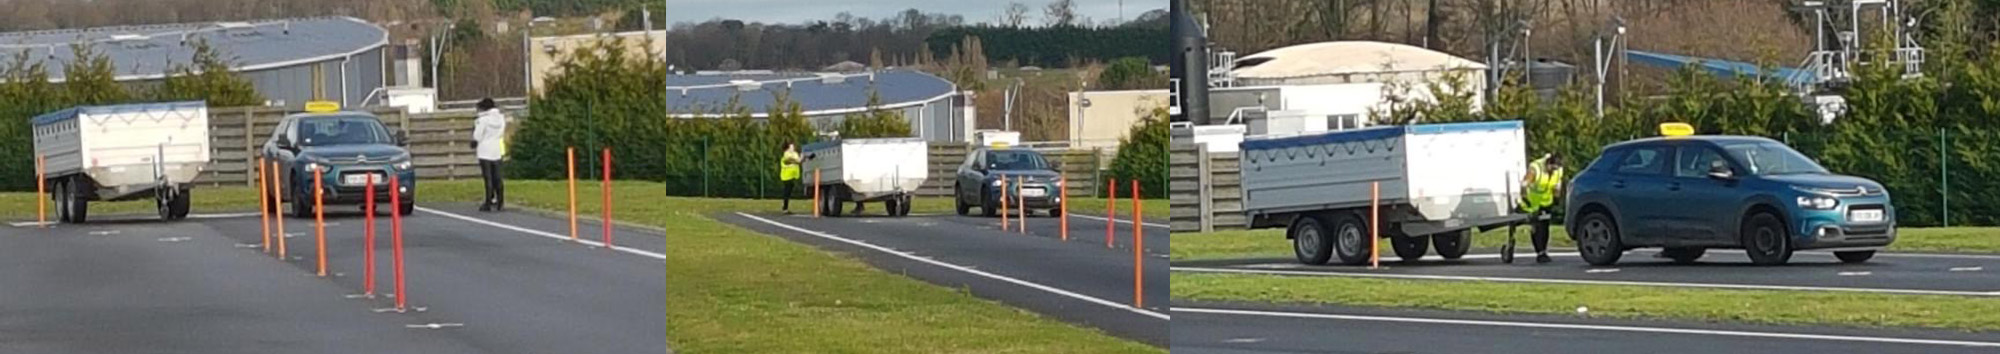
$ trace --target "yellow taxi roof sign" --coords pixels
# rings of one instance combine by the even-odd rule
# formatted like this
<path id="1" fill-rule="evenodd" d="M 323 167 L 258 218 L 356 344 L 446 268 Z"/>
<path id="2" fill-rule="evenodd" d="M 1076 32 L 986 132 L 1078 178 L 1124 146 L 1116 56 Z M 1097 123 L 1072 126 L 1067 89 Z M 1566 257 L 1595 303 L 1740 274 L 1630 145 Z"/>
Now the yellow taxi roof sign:
<path id="1" fill-rule="evenodd" d="M 991 149 L 1008 149 L 1011 145 L 1004 141 L 995 141 L 990 144 Z"/>
<path id="2" fill-rule="evenodd" d="M 1659 128 L 1662 135 L 1669 137 L 1689 136 L 1694 134 L 1694 128 L 1690 125 L 1686 123 L 1662 123 Z"/>
<path id="3" fill-rule="evenodd" d="M 330 101 L 309 101 L 305 106 L 305 110 L 310 113 L 328 113 L 340 111 L 340 107 L 338 103 Z"/>

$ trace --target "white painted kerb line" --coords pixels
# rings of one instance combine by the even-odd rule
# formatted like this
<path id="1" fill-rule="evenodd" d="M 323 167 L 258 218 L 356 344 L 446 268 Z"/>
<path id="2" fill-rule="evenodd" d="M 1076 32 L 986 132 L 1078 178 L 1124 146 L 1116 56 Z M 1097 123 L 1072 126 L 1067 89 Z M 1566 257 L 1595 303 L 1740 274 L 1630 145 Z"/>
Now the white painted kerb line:
<path id="1" fill-rule="evenodd" d="M 1171 320 L 1168 314 L 1132 307 L 1122 304 L 1092 297 L 1045 285 L 995 274 L 935 260 L 913 256 L 909 253 L 854 240 L 839 237 L 770 220 L 749 214 L 739 212 L 735 214 L 757 221 L 814 236 L 875 250 L 907 259 L 1019 285 L 1097 304 L 1140 314 L 1164 320 Z"/>
<path id="2" fill-rule="evenodd" d="M 1101 221 L 1111 221 L 1119 223 L 1128 224 L 1126 225 L 1132 224 L 1132 221 L 1123 219 L 1113 220 L 1097 216 L 1078 214 L 1071 214 L 1072 216 Z M 1143 226 L 1157 228 L 1169 228 L 1169 225 L 1148 222 L 1143 224 Z"/>
<path id="3" fill-rule="evenodd" d="M 417 210 L 466 221 L 524 233 L 565 241 L 571 241 L 571 238 L 567 236 L 509 225 L 470 217 L 442 211 L 423 207 L 416 207 Z M 622 252 L 663 260 L 665 259 L 664 254 L 626 247 L 613 245 L 611 249 Z M 579 238 L 575 242 L 597 247 L 605 247 L 602 242 Z"/>
<path id="4" fill-rule="evenodd" d="M 1882 337 L 1848 336 L 1792 333 L 1738 331 L 1625 326 L 1541 323 L 1420 318 L 1367 316 L 1261 311 L 1175 307 L 1171 311 L 1180 312 L 1234 315 L 1369 321 L 1484 326 L 1561 329 L 1700 335 L 1839 341 L 1974 347 L 2000 347 L 2000 342 L 1988 342 Z"/>
<path id="5" fill-rule="evenodd" d="M 1193 272 L 1305 276 L 1404 279 L 1538 283 L 1667 287 L 1707 288 L 1747 290 L 1816 291 L 1932 295 L 1999 297 L 1999 292 L 1874 288 L 1796 286 L 1737 284 L 1624 281 L 1539 278 L 1525 278 L 1400 274 L 1265 270 L 1194 267 L 1171 267 L 1174 272 Z"/>

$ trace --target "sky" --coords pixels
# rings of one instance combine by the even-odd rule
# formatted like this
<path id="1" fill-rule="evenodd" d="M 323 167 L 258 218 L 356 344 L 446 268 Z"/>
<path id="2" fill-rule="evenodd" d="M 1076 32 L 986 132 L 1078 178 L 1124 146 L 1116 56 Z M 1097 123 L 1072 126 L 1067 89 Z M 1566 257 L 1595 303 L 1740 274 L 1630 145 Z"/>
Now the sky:
<path id="1" fill-rule="evenodd" d="M 1053 0 L 731 0 L 727 1 L 705 0 L 666 0 L 669 23 L 700 22 L 716 18 L 736 19 L 753 22 L 797 24 L 810 20 L 830 20 L 835 14 L 845 11 L 859 17 L 874 19 L 888 18 L 906 9 L 915 8 L 926 13 L 939 13 L 963 15 L 968 23 L 995 22 L 1010 2 L 1019 2 L 1029 6 L 1029 24 L 1041 24 L 1042 7 Z M 1120 0 L 1075 0 L 1081 16 L 1089 18 L 1094 22 L 1120 18 Z M 1128 21 L 1149 10 L 1168 8 L 1167 0 L 1123 0 L 1124 19 Z"/>

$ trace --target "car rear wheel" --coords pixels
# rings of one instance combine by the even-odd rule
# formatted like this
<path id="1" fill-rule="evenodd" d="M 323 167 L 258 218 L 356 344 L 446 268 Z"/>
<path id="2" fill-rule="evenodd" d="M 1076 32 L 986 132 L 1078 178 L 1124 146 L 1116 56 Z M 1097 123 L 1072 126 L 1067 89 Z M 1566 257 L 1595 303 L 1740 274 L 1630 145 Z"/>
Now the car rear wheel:
<path id="1" fill-rule="evenodd" d="M 1856 251 L 1834 252 L 1834 255 L 1840 260 L 1845 263 L 1859 263 L 1864 262 L 1872 258 L 1877 251 Z"/>
<path id="2" fill-rule="evenodd" d="M 1677 263 L 1684 264 L 1692 263 L 1696 260 L 1702 257 L 1705 253 L 1706 248 L 1694 247 L 1670 247 L 1663 250 L 1661 254 Z"/>
<path id="3" fill-rule="evenodd" d="M 1470 240 L 1470 230 L 1460 230 L 1460 231 L 1431 235 L 1430 239 L 1438 255 L 1445 259 L 1452 260 L 1459 259 L 1469 252 L 1471 243 Z"/>
<path id="4" fill-rule="evenodd" d="M 1371 255 L 1374 250 L 1369 247 L 1369 233 L 1367 227 L 1359 217 L 1351 213 L 1340 213 L 1333 227 L 1336 254 L 1342 263 L 1348 265 L 1359 265 L 1368 263 Z"/>
<path id="5" fill-rule="evenodd" d="M 1431 241 L 1429 236 L 1404 236 L 1402 237 L 1390 237 L 1394 251 L 1400 259 L 1406 262 L 1413 262 L 1417 261 L 1427 254 Z"/>
<path id="6" fill-rule="evenodd" d="M 959 187 L 955 185 L 953 189 L 953 194 L 954 204 L 957 215 L 961 216 L 965 216 L 969 215 L 970 207 L 964 200 L 961 193 L 959 194 Z"/>
<path id="7" fill-rule="evenodd" d="M 1742 228 L 1742 244 L 1753 264 L 1764 265 L 1774 265 L 1786 263 L 1792 254 L 1789 235 L 1779 218 L 1769 213 L 1757 213 L 1748 218 Z"/>
<path id="8" fill-rule="evenodd" d="M 1317 216 L 1305 215 L 1296 219 L 1288 230 L 1294 244 L 1295 255 L 1300 262 L 1309 265 L 1323 265 L 1332 257 L 1332 241 L 1328 238 L 1329 232 L 1323 223 Z"/>
<path id="9" fill-rule="evenodd" d="M 1619 238 L 1618 227 L 1608 214 L 1600 212 L 1592 212 L 1584 216 L 1578 224 L 1580 229 L 1577 235 L 1580 255 L 1590 264 L 1602 266 L 1615 264 L 1623 254 L 1622 242 Z"/>

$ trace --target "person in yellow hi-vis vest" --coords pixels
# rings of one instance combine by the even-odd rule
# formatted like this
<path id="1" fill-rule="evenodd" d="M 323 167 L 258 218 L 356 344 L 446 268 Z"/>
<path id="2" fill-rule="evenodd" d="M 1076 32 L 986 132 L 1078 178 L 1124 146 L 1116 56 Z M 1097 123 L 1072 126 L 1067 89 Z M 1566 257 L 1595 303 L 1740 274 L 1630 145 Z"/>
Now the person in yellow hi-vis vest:
<path id="1" fill-rule="evenodd" d="M 1547 263 L 1552 261 L 1547 252 L 1550 231 L 1549 227 L 1558 198 L 1564 187 L 1565 176 L 1561 156 L 1552 154 L 1547 154 L 1529 164 L 1523 184 L 1524 191 L 1519 204 L 1521 211 L 1528 214 L 1531 227 L 1531 239 L 1537 255 L 1536 263 Z M 1510 246 L 1506 253 L 1512 253 Z"/>
<path id="2" fill-rule="evenodd" d="M 801 167 L 800 165 L 802 160 L 795 143 L 787 143 L 785 149 L 781 157 L 780 166 L 780 179 L 783 186 L 783 205 L 782 209 L 786 214 L 790 214 L 789 207 L 789 202 L 794 188 L 801 175 Z"/>

